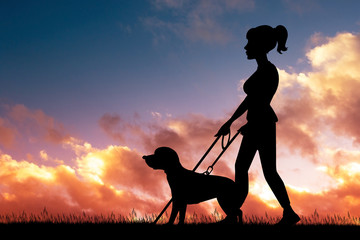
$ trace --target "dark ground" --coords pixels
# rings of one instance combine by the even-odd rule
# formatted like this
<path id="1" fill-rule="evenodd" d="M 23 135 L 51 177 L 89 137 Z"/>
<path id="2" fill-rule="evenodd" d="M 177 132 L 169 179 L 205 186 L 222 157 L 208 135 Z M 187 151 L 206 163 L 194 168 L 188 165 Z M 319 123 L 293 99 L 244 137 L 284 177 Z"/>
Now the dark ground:
<path id="1" fill-rule="evenodd" d="M 246 225 L 197 224 L 187 224 L 183 226 L 179 226 L 155 225 L 147 223 L 106 224 L 63 224 L 41 223 L 28 223 L 24 224 L 0 224 L 0 228 L 1 236 L 12 236 L 8 239 L 15 239 L 35 237 L 42 239 L 58 239 L 62 238 L 71 239 L 79 238 L 104 239 L 172 239 L 176 238 L 180 239 L 195 238 L 208 239 L 223 239 L 227 238 L 236 239 L 269 239 L 273 240 L 280 239 L 295 239 L 320 237 L 320 239 L 339 237 L 344 237 L 357 238 L 360 233 L 360 226 L 342 225 L 298 225 L 290 227 L 279 227 L 271 225 L 260 225 L 256 224 Z"/>

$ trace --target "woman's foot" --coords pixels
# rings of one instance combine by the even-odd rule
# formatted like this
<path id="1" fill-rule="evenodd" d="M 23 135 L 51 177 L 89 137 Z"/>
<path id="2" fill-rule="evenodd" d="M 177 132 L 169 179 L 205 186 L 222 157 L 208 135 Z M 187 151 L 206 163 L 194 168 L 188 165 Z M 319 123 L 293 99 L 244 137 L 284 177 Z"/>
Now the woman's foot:
<path id="1" fill-rule="evenodd" d="M 294 225 L 301 220 L 299 216 L 292 210 L 290 211 L 284 211 L 283 216 L 283 218 L 275 225 L 284 226 L 290 226 Z"/>
<path id="2" fill-rule="evenodd" d="M 242 221 L 242 211 L 239 209 L 237 214 L 235 215 L 229 215 L 225 217 L 226 218 L 222 220 L 217 223 L 224 224 L 240 224 L 244 223 Z"/>

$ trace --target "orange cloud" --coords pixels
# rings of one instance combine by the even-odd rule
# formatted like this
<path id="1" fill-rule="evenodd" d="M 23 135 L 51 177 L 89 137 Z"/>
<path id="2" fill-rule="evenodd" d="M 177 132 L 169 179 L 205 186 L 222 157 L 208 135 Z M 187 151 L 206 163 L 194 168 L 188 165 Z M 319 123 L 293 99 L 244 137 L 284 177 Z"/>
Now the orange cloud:
<path id="1" fill-rule="evenodd" d="M 113 211 L 128 214 L 133 208 L 142 213 L 158 213 L 170 197 L 170 191 L 165 175 L 162 171 L 155 171 L 147 166 L 142 159 L 142 154 L 148 154 L 154 151 L 156 147 L 163 145 L 174 147 L 180 154 L 183 164 L 193 167 L 198 159 L 199 152 L 197 148 L 205 149 L 209 144 L 209 138 L 213 139 L 214 132 L 220 126 L 221 122 L 208 119 L 200 115 L 190 115 L 186 118 L 180 119 L 169 118 L 142 125 L 130 124 L 123 121 L 115 115 L 105 115 L 98 124 L 117 141 L 125 141 L 128 134 L 132 135 L 133 140 L 141 142 L 143 153 L 125 146 L 109 146 L 103 149 L 95 148 L 88 142 L 72 137 L 68 134 L 59 142 L 58 146 L 74 153 L 76 157 L 72 161 L 60 157 L 52 158 L 46 149 L 41 149 L 37 156 L 42 160 L 38 162 L 36 155 L 28 154 L 26 160 L 17 160 L 1 151 L 0 156 L 0 212 L 35 211 L 41 211 L 45 206 L 49 212 L 87 211 L 96 213 Z M 9 106 L 8 119 L 13 121 L 14 128 L 19 122 L 30 127 L 30 132 L 21 132 L 27 136 L 34 134 L 38 136 L 45 136 L 39 133 L 46 133 L 48 129 L 60 129 L 61 124 L 57 123 L 54 119 L 46 115 L 41 110 L 34 111 L 22 105 Z M 189 208 L 189 212 L 196 209 L 199 214 L 214 211 L 216 206 L 212 203 L 207 203 Z M 225 161 L 218 164 L 216 169 L 217 173 L 231 177 L 234 173 Z M 118 138 L 117 131 L 121 131 L 124 137 Z M 192 156 L 196 151 L 196 157 Z"/>
<path id="2" fill-rule="evenodd" d="M 146 168 L 140 154 L 125 147 L 111 146 L 103 150 L 88 148 L 88 152 L 77 159 L 77 164 L 74 168 L 64 164 L 53 167 L 38 165 L 25 161 L 17 161 L 7 154 L 0 154 L 0 184 L 1 188 L 0 203 L 0 211 L 4 212 L 24 210 L 31 211 L 39 211 L 45 207 L 52 212 L 88 211 L 97 213 L 113 211 L 128 214 L 131 209 L 135 208 L 142 212 L 151 212 L 158 204 L 155 200 L 157 192 L 159 198 L 164 197 L 165 193 L 161 194 L 160 187 L 162 183 L 159 175 L 153 174 L 151 169 Z M 144 175 L 150 176 L 144 179 Z"/>
<path id="3" fill-rule="evenodd" d="M 346 138 L 356 144 L 360 144 L 360 131 L 357 124 L 360 120 L 359 108 L 360 98 L 357 90 L 360 86 L 360 70 L 357 65 L 360 60 L 360 35 L 351 33 L 339 33 L 333 37 L 325 37 L 317 33 L 311 38 L 314 45 L 318 45 L 308 49 L 306 54 L 309 63 L 312 69 L 310 71 L 297 73 L 290 73 L 279 69 L 280 79 L 280 84 L 278 92 L 274 99 L 273 105 L 279 117 L 278 130 L 278 142 L 293 152 L 299 151 L 303 157 L 310 159 L 315 162 L 319 162 L 320 156 L 324 147 L 335 139 L 329 139 L 328 133 L 330 133 L 337 137 Z"/>
<path id="4" fill-rule="evenodd" d="M 64 142 L 65 146 L 76 153 L 75 165 L 71 166 L 64 163 L 52 167 L 32 163 L 24 160 L 18 161 L 3 152 L 0 157 L 0 187 L 1 191 L 0 200 L 0 211 L 4 212 L 24 210 L 31 211 L 40 211 L 46 206 L 49 212 L 61 212 L 84 211 L 96 213 L 113 211 L 128 214 L 133 208 L 142 213 L 158 213 L 170 197 L 170 190 L 166 182 L 165 174 L 161 171 L 155 171 L 146 166 L 141 157 L 142 153 L 124 146 L 109 146 L 104 149 L 97 149 L 87 142 L 72 138 Z M 333 178 L 338 183 L 331 188 L 317 193 L 313 193 L 298 187 L 288 186 L 288 190 L 294 207 L 302 214 L 307 215 L 313 213 L 314 209 L 325 213 L 351 211 L 358 212 L 357 204 L 359 184 L 356 180 L 360 173 L 354 170 L 354 164 L 333 168 L 331 164 L 321 170 Z M 250 215 L 262 215 L 266 212 L 270 215 L 280 216 L 281 211 L 270 189 L 260 181 L 258 174 L 250 173 L 250 194 L 243 207 L 245 214 Z M 217 123 L 200 116 L 194 116 L 191 118 L 166 120 L 167 127 L 185 139 L 191 135 L 198 124 L 204 136 L 194 134 L 194 139 L 189 139 L 190 144 L 200 140 L 207 142 L 207 130 L 212 129 Z M 329 150 L 328 157 L 336 163 L 340 164 L 352 162 L 359 157 L 360 153 L 347 151 Z M 218 163 L 215 169 L 217 174 L 223 175 L 232 178 L 234 173 L 231 163 L 236 155 L 232 154 Z M 195 211 L 199 214 L 209 214 L 216 208 L 221 212 L 216 202 L 211 202 L 189 208 L 189 213 Z M 157 144 L 156 140 L 161 141 L 163 136 L 153 137 L 165 131 L 165 126 L 159 128 L 159 132 L 155 132 L 148 137 Z M 186 148 L 180 148 L 183 155 L 192 154 L 199 149 L 186 150 Z M 188 159 L 188 163 L 194 164 L 194 158 Z M 197 124 L 191 124 L 191 119 Z"/>
<path id="5" fill-rule="evenodd" d="M 314 129 L 318 130 L 322 126 L 310 126 L 314 123 L 313 119 L 317 119 L 317 123 L 329 125 L 335 133 L 349 137 L 353 137 L 355 143 L 360 143 L 360 131 L 357 126 L 360 119 L 358 111 L 359 107 L 360 97 L 357 90 L 360 86 L 360 70 L 357 65 L 360 60 L 360 35 L 349 33 L 339 33 L 335 37 L 322 39 L 322 44 L 311 49 L 307 53 L 308 60 L 313 69 L 308 72 L 296 74 L 289 74 L 284 71 L 280 71 L 280 78 L 285 80 L 285 82 L 280 90 L 283 96 L 279 99 L 283 107 L 280 110 L 280 114 L 291 117 L 297 123 L 305 124 L 308 129 Z M 290 97 L 287 92 L 295 89 Z M 292 104 L 295 99 L 297 104 Z M 305 123 L 304 119 L 308 120 Z"/>
<path id="6" fill-rule="evenodd" d="M 314 193 L 307 191 L 299 191 L 293 188 L 289 188 L 291 197 L 293 202 L 302 215 L 309 215 L 316 209 L 320 214 L 325 215 L 338 214 L 345 215 L 350 212 L 352 214 L 360 214 L 360 165 L 356 162 L 348 162 L 346 165 L 334 168 L 330 167 L 321 168 L 336 181 L 336 184 L 329 189 L 324 190 L 320 192 Z"/>

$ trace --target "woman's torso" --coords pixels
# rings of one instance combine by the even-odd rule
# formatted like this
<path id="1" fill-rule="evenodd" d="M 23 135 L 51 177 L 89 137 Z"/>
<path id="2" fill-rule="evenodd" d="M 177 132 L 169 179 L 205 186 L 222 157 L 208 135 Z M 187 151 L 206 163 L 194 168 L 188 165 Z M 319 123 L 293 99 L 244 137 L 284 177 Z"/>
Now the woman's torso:
<path id="1" fill-rule="evenodd" d="M 273 97 L 277 89 L 279 81 L 278 73 L 276 67 L 271 63 L 269 62 L 264 65 L 258 68 L 254 74 L 245 82 L 243 88 L 247 96 L 247 107 L 248 105 L 247 119 L 249 123 L 273 123 L 279 121 L 275 113 L 270 104 Z"/>

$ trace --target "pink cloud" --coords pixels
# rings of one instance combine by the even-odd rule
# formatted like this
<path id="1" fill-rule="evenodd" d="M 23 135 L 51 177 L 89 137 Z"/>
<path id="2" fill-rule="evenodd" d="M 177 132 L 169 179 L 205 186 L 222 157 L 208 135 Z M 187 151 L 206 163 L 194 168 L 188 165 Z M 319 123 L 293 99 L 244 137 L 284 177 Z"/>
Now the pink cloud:
<path id="1" fill-rule="evenodd" d="M 0 144 L 6 148 L 10 148 L 14 145 L 16 136 L 16 130 L 13 128 L 9 126 L 7 126 L 6 121 L 6 120 L 0 117 Z"/>
<path id="2" fill-rule="evenodd" d="M 47 115 L 41 110 L 32 110 L 28 108 L 22 104 L 18 104 L 14 105 L 7 105 L 6 107 L 8 119 L 13 122 L 20 131 L 24 131 L 26 133 L 30 133 L 33 137 L 37 137 L 53 143 L 60 143 L 68 138 L 69 136 L 65 131 L 63 125 L 54 120 L 54 118 Z"/>

